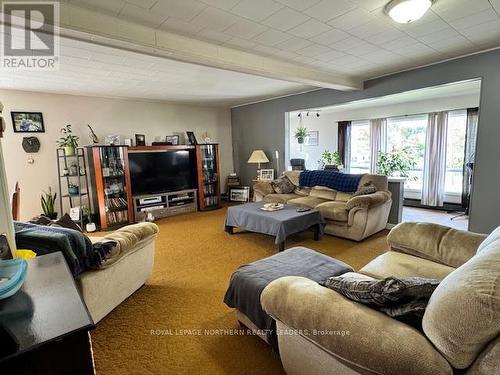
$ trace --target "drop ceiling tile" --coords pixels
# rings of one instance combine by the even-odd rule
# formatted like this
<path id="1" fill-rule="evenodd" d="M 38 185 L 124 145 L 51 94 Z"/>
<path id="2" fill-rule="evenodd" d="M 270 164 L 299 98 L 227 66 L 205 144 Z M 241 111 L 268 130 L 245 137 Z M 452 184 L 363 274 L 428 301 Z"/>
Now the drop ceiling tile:
<path id="1" fill-rule="evenodd" d="M 376 19 L 369 22 L 351 29 L 349 30 L 349 34 L 362 38 L 375 34 L 378 34 L 384 32 L 390 32 L 393 28 L 389 26 L 384 22 Z"/>
<path id="2" fill-rule="evenodd" d="M 273 28 L 283 31 L 286 31 L 307 21 L 309 17 L 300 12 L 287 7 L 286 7 L 279 10 L 263 21 L 262 23 Z"/>
<path id="3" fill-rule="evenodd" d="M 428 46 L 422 43 L 417 43 L 415 44 L 400 48 L 396 51 L 399 54 L 403 56 L 415 57 L 422 56 L 429 56 L 436 52 L 435 50 Z"/>
<path id="4" fill-rule="evenodd" d="M 222 44 L 228 41 L 232 38 L 232 36 L 219 31 L 213 30 L 207 28 L 202 30 L 198 33 L 199 38 L 205 40 L 218 44 Z"/>
<path id="5" fill-rule="evenodd" d="M 297 53 L 303 56 L 305 56 L 313 58 L 317 57 L 317 56 L 325 54 L 331 51 L 329 48 L 321 45 L 315 44 L 312 45 L 297 51 Z"/>
<path id="6" fill-rule="evenodd" d="M 352 36 L 334 43 L 331 46 L 333 49 L 345 52 L 347 52 L 351 49 L 363 44 L 366 43 L 366 42 L 356 37 Z"/>
<path id="7" fill-rule="evenodd" d="M 313 58 L 311 58 L 306 56 L 302 56 L 298 55 L 292 60 L 305 64 L 310 64 L 315 61 L 317 61 Z"/>
<path id="8" fill-rule="evenodd" d="M 305 39 L 296 37 L 293 37 L 283 42 L 276 45 L 277 48 L 288 51 L 293 52 L 294 52 L 301 49 L 311 45 L 312 44 L 314 44 L 312 42 Z"/>
<path id="9" fill-rule="evenodd" d="M 395 40 L 403 38 L 408 36 L 406 34 L 399 30 L 394 28 L 395 29 L 372 35 L 366 36 L 363 38 L 371 43 L 379 45 L 383 47 L 385 47 L 386 44 L 391 42 Z"/>
<path id="10" fill-rule="evenodd" d="M 426 35 L 422 36 L 423 37 L 418 38 L 418 40 L 426 44 L 428 44 L 446 39 L 455 38 L 460 36 L 460 34 L 454 29 L 450 27 L 447 28 L 439 31 L 439 32 Z"/>
<path id="11" fill-rule="evenodd" d="M 222 9 L 227 10 L 229 10 L 235 6 L 241 0 L 199 0 L 203 3 L 212 6 Z"/>
<path id="12" fill-rule="evenodd" d="M 356 7 L 356 5 L 354 2 L 347 0 L 323 0 L 315 5 L 305 10 L 306 14 L 319 20 L 326 22 L 336 17 L 346 13 Z"/>
<path id="13" fill-rule="evenodd" d="M 268 29 L 267 27 L 255 22 L 245 19 L 241 19 L 224 31 L 225 32 L 236 37 L 244 39 L 251 39 L 257 35 L 262 33 Z"/>
<path id="14" fill-rule="evenodd" d="M 206 7 L 206 5 L 198 1 L 194 0 L 159 0 L 151 9 L 154 13 L 183 20 L 184 21 L 190 21 Z"/>
<path id="15" fill-rule="evenodd" d="M 449 29 L 450 27 L 446 22 L 440 19 L 436 19 L 436 20 L 422 24 L 414 26 L 407 25 L 409 26 L 406 29 L 402 28 L 403 31 L 412 36 L 418 38 L 426 35 L 435 33 L 440 32 L 445 29 Z"/>
<path id="16" fill-rule="evenodd" d="M 439 1 L 434 4 L 432 8 L 434 12 L 438 14 L 442 18 L 447 21 L 450 21 L 464 17 L 469 16 L 482 11 L 489 9 L 491 9 L 491 5 L 488 0 L 446 0 L 442 1 Z"/>
<path id="17" fill-rule="evenodd" d="M 99 0 L 72 0 L 71 3 L 78 6 L 87 7 L 92 9 L 103 10 L 108 13 L 116 16 L 125 5 L 125 2 L 121 0 L 109 0 L 105 1 Z"/>
<path id="18" fill-rule="evenodd" d="M 291 35 L 272 29 L 268 29 L 262 33 L 252 39 L 255 43 L 260 43 L 267 46 L 273 46 L 283 42 L 291 38 Z"/>
<path id="19" fill-rule="evenodd" d="M 171 17 L 166 20 L 160 27 L 160 29 L 167 31 L 190 35 L 198 33 L 203 27 L 181 20 Z"/>
<path id="20" fill-rule="evenodd" d="M 499 18 L 498 14 L 494 10 L 490 8 L 481 12 L 465 17 L 448 22 L 453 27 L 458 30 L 464 29 L 485 23 L 491 21 L 498 20 Z"/>
<path id="21" fill-rule="evenodd" d="M 376 9 L 384 7 L 388 2 L 388 0 L 361 0 L 363 1 L 359 1 L 359 6 L 370 11 L 372 11 Z"/>
<path id="22" fill-rule="evenodd" d="M 500 13 L 500 0 L 490 0 L 490 3 L 495 10 Z"/>
<path id="23" fill-rule="evenodd" d="M 248 40 L 236 37 L 233 37 L 223 45 L 226 45 L 232 47 L 234 47 L 245 50 L 251 49 L 256 46 L 256 43 L 249 41 Z"/>
<path id="24" fill-rule="evenodd" d="M 213 30 L 221 32 L 229 27 L 238 21 L 240 18 L 232 14 L 216 8 L 212 7 L 207 7 L 194 17 L 190 22 L 196 25 Z"/>
<path id="25" fill-rule="evenodd" d="M 341 40 L 345 39 L 349 37 L 349 34 L 341 30 L 337 29 L 331 29 L 331 30 L 311 38 L 309 39 L 313 42 L 327 46 L 329 46 L 334 43 Z"/>
<path id="26" fill-rule="evenodd" d="M 288 31 L 291 34 L 295 36 L 308 39 L 328 31 L 332 29 L 329 26 L 323 23 L 313 19 L 310 19 L 302 24 Z"/>
<path id="27" fill-rule="evenodd" d="M 383 47 L 388 50 L 395 51 L 397 52 L 398 49 L 401 48 L 416 44 L 417 40 L 409 36 L 405 35 L 397 39 L 384 43 Z"/>
<path id="28" fill-rule="evenodd" d="M 486 22 L 482 24 L 460 30 L 460 33 L 465 36 L 472 41 L 471 37 L 476 40 L 483 38 L 492 37 L 500 39 L 500 32 L 499 34 L 500 26 L 500 20 L 495 20 L 493 21 Z"/>
<path id="29" fill-rule="evenodd" d="M 320 2 L 322 0 L 275 0 L 282 4 L 290 7 L 297 10 L 302 11 Z"/>
<path id="30" fill-rule="evenodd" d="M 354 66 L 360 64 L 360 63 L 366 61 L 361 58 L 350 55 L 346 55 L 341 57 L 340 57 L 331 62 L 333 64 L 336 66 Z"/>
<path id="31" fill-rule="evenodd" d="M 158 0 L 125 0 L 126 3 L 128 3 L 142 7 L 146 9 L 150 9 L 157 1 Z"/>
<path id="32" fill-rule="evenodd" d="M 240 16 L 250 19 L 254 21 L 259 22 L 265 19 L 283 7 L 283 5 L 272 0 L 243 0 L 230 10 L 231 12 Z"/>
<path id="33" fill-rule="evenodd" d="M 360 8 L 356 8 L 329 21 L 328 20 L 328 24 L 334 27 L 347 31 L 354 28 L 365 24 L 373 20 L 373 16 L 369 12 L 364 9 Z"/>
<path id="34" fill-rule="evenodd" d="M 460 52 L 465 52 L 472 48 L 474 48 L 474 44 L 468 40 L 468 39 L 461 35 L 456 35 L 458 36 L 454 36 L 447 38 L 445 38 L 428 42 L 426 44 L 432 48 L 438 51 L 443 52 L 455 51 Z"/>
<path id="35" fill-rule="evenodd" d="M 333 60 L 335 60 L 346 55 L 345 53 L 339 51 L 333 50 L 329 51 L 329 52 L 316 56 L 316 59 L 323 62 L 329 62 Z"/>
<path id="36" fill-rule="evenodd" d="M 142 25 L 148 26 L 154 28 L 159 27 L 167 18 L 165 15 L 159 14 L 135 5 L 128 4 L 120 11 L 119 17 L 128 21 L 136 22 Z"/>
<path id="37" fill-rule="evenodd" d="M 362 56 L 376 51 L 380 51 L 380 47 L 378 46 L 373 45 L 369 43 L 365 43 L 358 45 L 355 47 L 349 49 L 347 53 L 357 56 Z"/>

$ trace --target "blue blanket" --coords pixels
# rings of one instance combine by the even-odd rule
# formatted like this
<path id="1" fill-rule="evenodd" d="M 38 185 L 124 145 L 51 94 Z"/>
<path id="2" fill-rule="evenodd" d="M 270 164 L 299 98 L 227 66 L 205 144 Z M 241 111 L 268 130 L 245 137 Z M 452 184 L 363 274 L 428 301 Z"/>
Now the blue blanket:
<path id="1" fill-rule="evenodd" d="M 328 170 L 306 170 L 301 173 L 299 179 L 299 185 L 305 187 L 324 186 L 333 189 L 337 191 L 350 193 L 355 192 L 358 188 L 359 182 L 363 175 L 364 174 L 346 174 L 339 172 Z"/>

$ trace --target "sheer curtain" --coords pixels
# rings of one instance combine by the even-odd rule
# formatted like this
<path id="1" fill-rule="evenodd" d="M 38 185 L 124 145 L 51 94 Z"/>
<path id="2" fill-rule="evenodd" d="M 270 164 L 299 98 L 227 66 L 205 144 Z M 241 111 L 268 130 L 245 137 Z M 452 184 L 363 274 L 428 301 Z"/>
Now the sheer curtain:
<path id="1" fill-rule="evenodd" d="M 370 120 L 370 171 L 373 175 L 377 173 L 377 168 L 378 152 L 387 150 L 386 149 L 387 119 L 383 118 Z"/>
<path id="2" fill-rule="evenodd" d="M 467 112 L 466 137 L 464 151 L 463 181 L 462 198 L 462 208 L 468 213 L 472 183 L 475 158 L 476 141 L 477 135 L 478 118 L 479 108 L 469 108 Z"/>
<path id="3" fill-rule="evenodd" d="M 338 124 L 338 150 L 344 167 L 344 171 L 349 171 L 350 163 L 350 153 L 351 131 L 351 121 L 339 121 Z"/>
<path id="4" fill-rule="evenodd" d="M 445 188 L 446 164 L 447 126 L 448 128 L 448 111 L 441 112 L 428 113 L 428 123 L 426 135 L 425 156 L 422 195 L 421 204 L 429 206 L 443 206 L 444 202 Z"/>

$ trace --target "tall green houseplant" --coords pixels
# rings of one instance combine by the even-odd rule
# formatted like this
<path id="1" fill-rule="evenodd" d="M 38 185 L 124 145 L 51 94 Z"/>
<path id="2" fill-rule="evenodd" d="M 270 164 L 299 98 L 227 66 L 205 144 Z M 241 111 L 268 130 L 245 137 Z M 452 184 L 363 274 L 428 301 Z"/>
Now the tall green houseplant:
<path id="1" fill-rule="evenodd" d="M 43 213 L 45 216 L 53 220 L 57 218 L 57 213 L 55 210 L 55 204 L 57 196 L 57 193 L 52 193 L 51 187 L 49 186 L 47 191 L 43 191 L 41 197 L 41 205 Z"/>
<path id="2" fill-rule="evenodd" d="M 59 147 L 64 148 L 65 154 L 67 156 L 74 156 L 76 152 L 76 148 L 78 147 L 79 137 L 74 135 L 72 131 L 72 127 L 71 124 L 67 124 L 66 126 L 60 129 L 60 132 L 65 135 L 61 136 L 57 142 Z"/>
<path id="3" fill-rule="evenodd" d="M 377 162 L 377 173 L 381 175 L 396 177 L 403 177 L 410 178 L 408 172 L 416 167 L 416 163 L 412 155 L 411 150 L 408 146 L 398 150 L 396 149 L 390 152 L 379 152 Z M 410 179 L 414 179 L 414 177 Z"/>

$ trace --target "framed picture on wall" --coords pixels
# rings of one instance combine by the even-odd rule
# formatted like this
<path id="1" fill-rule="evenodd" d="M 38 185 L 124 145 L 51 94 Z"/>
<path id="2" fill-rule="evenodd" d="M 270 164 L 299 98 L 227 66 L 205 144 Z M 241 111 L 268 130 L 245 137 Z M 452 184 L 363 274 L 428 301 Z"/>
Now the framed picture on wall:
<path id="1" fill-rule="evenodd" d="M 307 146 L 318 146 L 319 144 L 319 131 L 309 131 L 307 136 L 305 137 L 304 141 L 304 145 Z"/>
<path id="2" fill-rule="evenodd" d="M 42 113 L 40 112 L 11 112 L 12 123 L 14 132 L 28 133 L 32 133 L 45 132 Z"/>
<path id="3" fill-rule="evenodd" d="M 264 181 L 270 181 L 274 180 L 274 169 L 261 169 L 259 172 L 259 180 Z"/>

